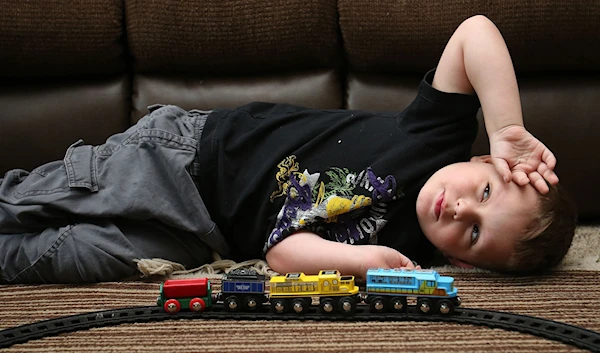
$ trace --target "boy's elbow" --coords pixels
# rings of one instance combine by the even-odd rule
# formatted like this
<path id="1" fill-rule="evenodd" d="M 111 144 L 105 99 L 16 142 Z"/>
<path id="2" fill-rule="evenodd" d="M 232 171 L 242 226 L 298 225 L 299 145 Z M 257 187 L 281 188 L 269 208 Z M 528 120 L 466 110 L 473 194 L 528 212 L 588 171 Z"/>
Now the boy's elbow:
<path id="1" fill-rule="evenodd" d="M 282 247 L 278 247 L 279 244 L 269 249 L 265 256 L 265 258 L 270 268 L 274 271 L 280 273 L 285 273 L 288 271 L 287 267 L 287 263 L 285 260 L 286 257 L 282 254 Z"/>
<path id="2" fill-rule="evenodd" d="M 469 25 L 481 27 L 482 26 L 488 26 L 492 25 L 492 26 L 496 27 L 494 23 L 486 16 L 481 14 L 479 14 L 470 17 L 463 21 L 463 24 L 467 24 Z"/>
<path id="3" fill-rule="evenodd" d="M 475 15 L 468 18 L 461 23 L 459 27 L 461 27 L 467 31 L 467 33 L 489 33 L 489 31 L 497 32 L 498 30 L 497 26 L 490 19 L 484 15 Z"/>

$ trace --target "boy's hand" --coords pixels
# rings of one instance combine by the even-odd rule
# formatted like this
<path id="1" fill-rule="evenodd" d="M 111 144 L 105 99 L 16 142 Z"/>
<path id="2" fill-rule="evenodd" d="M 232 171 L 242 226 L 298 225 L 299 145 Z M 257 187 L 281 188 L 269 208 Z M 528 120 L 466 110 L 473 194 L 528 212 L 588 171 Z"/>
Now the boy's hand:
<path id="1" fill-rule="evenodd" d="M 359 268 L 359 272 L 362 277 L 366 277 L 367 270 L 371 268 L 420 268 L 420 266 L 415 267 L 411 260 L 407 257 L 394 249 L 385 246 L 377 245 L 360 245 L 355 246 L 358 251 L 360 267 Z"/>
<path id="2" fill-rule="evenodd" d="M 511 125 L 495 132 L 490 137 L 490 144 L 491 160 L 496 169 L 507 183 L 513 181 L 519 185 L 523 186 L 530 182 L 541 194 L 547 193 L 549 189 L 545 181 L 554 185 L 558 183 L 558 177 L 554 172 L 554 168 L 556 164 L 556 159 L 553 153 L 542 143 L 527 131 L 523 126 L 515 125 Z"/>

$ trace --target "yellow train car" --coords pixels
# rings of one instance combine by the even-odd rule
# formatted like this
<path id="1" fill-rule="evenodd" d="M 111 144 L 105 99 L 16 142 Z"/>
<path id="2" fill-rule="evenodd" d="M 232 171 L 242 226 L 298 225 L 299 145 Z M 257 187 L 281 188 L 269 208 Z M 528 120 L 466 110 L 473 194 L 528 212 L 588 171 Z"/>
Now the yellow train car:
<path id="1" fill-rule="evenodd" d="M 306 275 L 303 273 L 289 273 L 284 276 L 274 276 L 269 280 L 270 292 L 269 296 L 273 310 L 277 313 L 283 313 L 291 309 L 298 313 L 306 312 L 310 306 L 312 301 L 312 297 L 318 297 L 321 310 L 326 313 L 333 312 L 337 310 L 343 313 L 351 313 L 355 311 L 356 307 L 356 301 L 359 291 L 359 287 L 355 285 L 355 280 L 354 276 L 342 276 L 338 270 L 322 270 L 316 275 Z"/>

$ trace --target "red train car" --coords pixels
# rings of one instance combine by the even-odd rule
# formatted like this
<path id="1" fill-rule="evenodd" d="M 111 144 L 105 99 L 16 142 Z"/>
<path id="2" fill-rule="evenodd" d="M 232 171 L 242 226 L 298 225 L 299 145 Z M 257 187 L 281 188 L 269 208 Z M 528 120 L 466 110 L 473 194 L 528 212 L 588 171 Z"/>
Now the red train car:
<path id="1" fill-rule="evenodd" d="M 181 308 L 186 308 L 193 311 L 202 311 L 206 308 L 212 306 L 212 291 L 209 278 L 198 278 L 194 279 L 168 280 L 161 284 L 160 293 L 157 299 L 157 305 L 163 307 L 167 313 L 175 313 L 181 310 Z"/>

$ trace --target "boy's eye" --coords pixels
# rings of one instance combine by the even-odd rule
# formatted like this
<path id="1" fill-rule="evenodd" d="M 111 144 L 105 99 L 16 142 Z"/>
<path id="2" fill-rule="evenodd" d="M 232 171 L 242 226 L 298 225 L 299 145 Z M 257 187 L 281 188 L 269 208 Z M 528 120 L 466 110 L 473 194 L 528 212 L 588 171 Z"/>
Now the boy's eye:
<path id="1" fill-rule="evenodd" d="M 482 201 L 484 201 L 489 198 L 491 191 L 491 189 L 489 183 L 488 183 L 485 188 L 483 194 Z"/>
<path id="2" fill-rule="evenodd" d="M 478 225 L 474 225 L 472 230 L 471 237 L 471 245 L 474 245 L 477 241 L 479 237 L 480 233 L 480 231 Z"/>

